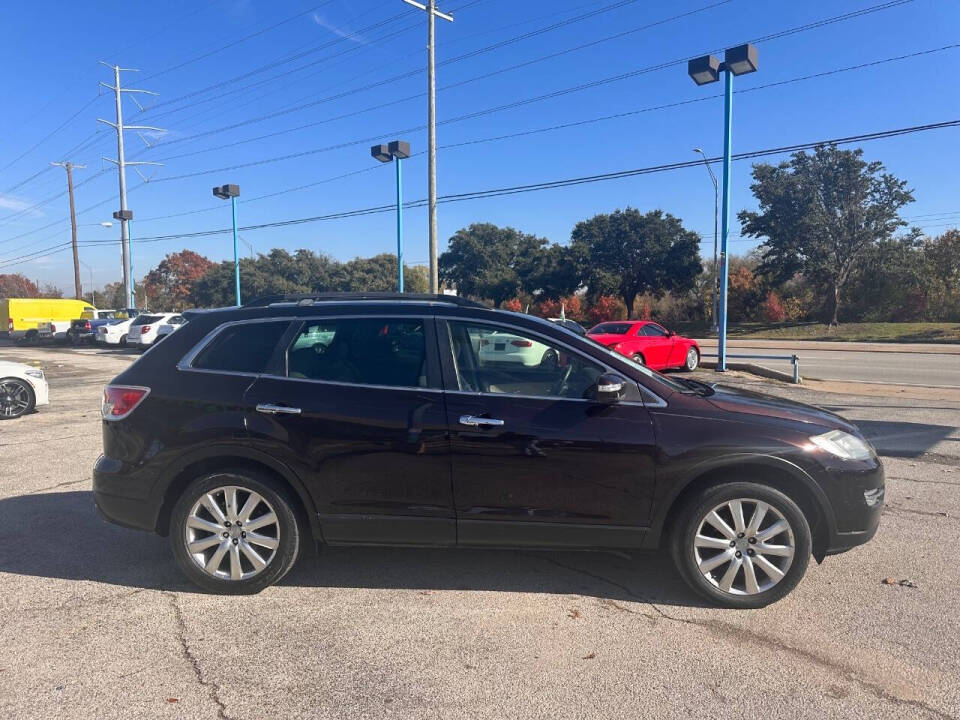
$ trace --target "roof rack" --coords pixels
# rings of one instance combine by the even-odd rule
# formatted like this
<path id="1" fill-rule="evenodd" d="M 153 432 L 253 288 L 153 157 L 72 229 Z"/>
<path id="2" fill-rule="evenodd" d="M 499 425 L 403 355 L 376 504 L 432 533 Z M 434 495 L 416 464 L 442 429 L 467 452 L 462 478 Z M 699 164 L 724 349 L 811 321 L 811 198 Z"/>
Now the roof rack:
<path id="1" fill-rule="evenodd" d="M 389 301 L 404 301 L 431 302 L 449 304 L 456 306 L 489 309 L 485 305 L 459 296 L 442 294 L 382 292 L 324 292 L 322 293 L 288 294 L 275 294 L 262 296 L 244 303 L 243 307 L 263 307 L 280 303 L 287 303 L 307 306 L 322 302 Z"/>

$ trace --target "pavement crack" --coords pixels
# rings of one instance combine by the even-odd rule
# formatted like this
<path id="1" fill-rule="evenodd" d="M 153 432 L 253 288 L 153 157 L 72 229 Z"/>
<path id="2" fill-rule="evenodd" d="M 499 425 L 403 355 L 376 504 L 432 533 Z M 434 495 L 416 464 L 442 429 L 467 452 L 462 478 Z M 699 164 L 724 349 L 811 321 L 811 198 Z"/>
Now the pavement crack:
<path id="1" fill-rule="evenodd" d="M 887 475 L 887 480 L 905 481 L 923 484 L 931 484 L 944 485 L 956 487 L 960 487 L 960 482 L 954 482 L 942 480 L 937 480 L 919 479 L 896 476 L 891 476 Z"/>
<path id="2" fill-rule="evenodd" d="M 929 511 L 913 509 L 887 504 L 884 508 L 883 512 L 886 513 L 890 512 L 895 514 L 900 512 L 931 517 L 933 517 L 956 520 L 960 519 L 950 515 L 944 511 Z"/>
<path id="3" fill-rule="evenodd" d="M 620 590 L 638 601 L 651 607 L 657 615 L 653 616 L 646 613 L 636 613 L 648 617 L 683 624 L 703 629 L 721 638 L 742 644 L 746 641 L 758 646 L 786 653 L 830 672 L 841 674 L 846 680 L 878 698 L 898 705 L 915 708 L 941 720 L 959 720 L 954 716 L 941 711 L 922 701 L 896 695 L 879 682 L 863 676 L 857 669 L 836 660 L 758 633 L 738 625 L 718 621 L 682 618 L 666 612 L 655 603 L 622 583 L 600 574 L 558 561 L 552 558 L 522 553 L 526 555 L 607 584 Z"/>
<path id="4" fill-rule="evenodd" d="M 187 633 L 182 611 L 179 601 L 175 593 L 166 590 L 163 594 L 170 598 L 182 657 L 189 663 L 198 684 L 205 688 L 211 701 L 217 706 L 217 717 L 221 720 L 234 720 L 232 716 L 228 714 L 226 706 L 220 697 L 220 685 L 205 678 L 199 661 L 192 651 L 187 640 Z"/>
<path id="5" fill-rule="evenodd" d="M 29 495 L 37 494 L 63 487 L 74 485 L 91 481 L 91 478 L 84 478 L 79 480 L 61 482 L 54 485 L 44 487 L 30 491 L 14 497 L 21 497 Z"/>

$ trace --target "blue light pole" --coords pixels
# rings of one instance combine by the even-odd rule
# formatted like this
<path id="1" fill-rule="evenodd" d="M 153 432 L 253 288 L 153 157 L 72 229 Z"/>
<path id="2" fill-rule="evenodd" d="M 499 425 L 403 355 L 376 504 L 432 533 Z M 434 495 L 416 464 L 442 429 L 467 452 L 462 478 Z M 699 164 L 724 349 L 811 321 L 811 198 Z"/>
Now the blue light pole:
<path id="1" fill-rule="evenodd" d="M 711 55 L 690 60 L 688 64 L 688 74 L 698 86 L 718 81 L 720 72 L 725 72 L 724 135 L 724 149 L 722 178 L 723 182 L 720 261 L 720 291 L 718 333 L 718 355 L 717 372 L 726 371 L 727 339 L 728 250 L 731 193 L 732 117 L 733 76 L 750 73 L 757 70 L 757 50 L 751 43 L 725 50 L 724 63 Z"/>
<path id="2" fill-rule="evenodd" d="M 239 185 L 229 184 L 224 185 L 213 188 L 213 194 L 220 199 L 231 199 L 232 209 L 233 243 L 236 305 L 241 306 L 241 300 L 239 266 L 238 240 L 237 217 L 237 198 L 240 193 Z"/>
<path id="3" fill-rule="evenodd" d="M 410 146 L 408 142 L 396 140 L 386 145 L 378 145 L 371 147 L 371 156 L 383 163 L 390 162 L 396 157 L 396 205 L 397 229 L 398 289 L 399 293 L 404 293 L 403 266 L 403 233 L 402 210 L 402 160 L 410 157 Z"/>

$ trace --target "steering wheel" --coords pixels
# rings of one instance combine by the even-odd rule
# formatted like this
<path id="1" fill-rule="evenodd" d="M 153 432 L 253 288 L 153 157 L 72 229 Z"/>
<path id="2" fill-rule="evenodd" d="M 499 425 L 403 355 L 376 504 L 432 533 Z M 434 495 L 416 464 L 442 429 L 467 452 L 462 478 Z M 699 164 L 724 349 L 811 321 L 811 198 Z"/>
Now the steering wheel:
<path id="1" fill-rule="evenodd" d="M 569 363 L 565 366 L 561 375 L 551 388 L 550 394 L 556 396 L 563 396 L 568 388 L 568 382 L 573 369 L 573 362 L 567 362 Z"/>

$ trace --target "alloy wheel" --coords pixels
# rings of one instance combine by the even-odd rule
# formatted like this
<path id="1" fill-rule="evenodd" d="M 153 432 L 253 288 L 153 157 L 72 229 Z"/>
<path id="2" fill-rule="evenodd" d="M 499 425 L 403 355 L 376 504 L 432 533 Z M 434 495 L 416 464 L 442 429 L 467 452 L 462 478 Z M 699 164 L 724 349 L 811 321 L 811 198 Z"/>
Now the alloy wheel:
<path id="1" fill-rule="evenodd" d="M 705 579 L 720 590 L 733 595 L 756 595 L 770 590 L 784 578 L 793 562 L 796 546 L 793 530 L 782 512 L 769 503 L 757 499 L 743 498 L 730 500 L 713 508 L 700 520 L 692 548 L 697 567 Z"/>
<path id="2" fill-rule="evenodd" d="M 687 352 L 686 361 L 686 367 L 689 371 L 693 371 L 697 368 L 699 361 L 699 355 L 695 349 L 691 347 Z"/>
<path id="3" fill-rule="evenodd" d="M 18 417 L 25 413 L 30 405 L 30 391 L 21 381 L 13 380 L 0 381 L 0 416 L 7 418 L 13 418 Z"/>
<path id="4" fill-rule="evenodd" d="M 184 528 L 184 541 L 188 554 L 205 573 L 218 579 L 235 581 L 251 579 L 267 568 L 276 556 L 280 541 L 280 523 L 276 512 L 263 496 L 251 490 L 237 486 L 223 486 L 205 493 L 196 501 L 190 510 Z"/>

